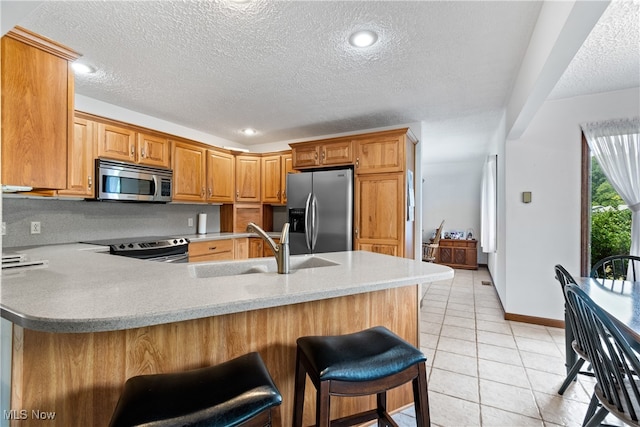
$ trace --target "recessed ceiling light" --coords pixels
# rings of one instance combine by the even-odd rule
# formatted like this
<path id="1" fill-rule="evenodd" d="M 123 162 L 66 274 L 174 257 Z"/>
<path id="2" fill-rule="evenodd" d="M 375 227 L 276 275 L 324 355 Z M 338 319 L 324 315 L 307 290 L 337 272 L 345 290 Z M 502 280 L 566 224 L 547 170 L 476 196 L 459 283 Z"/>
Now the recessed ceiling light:
<path id="1" fill-rule="evenodd" d="M 254 129 L 250 128 L 245 128 L 244 130 L 243 128 L 241 132 L 245 135 L 248 136 L 250 136 L 254 135 L 258 132 Z"/>
<path id="2" fill-rule="evenodd" d="M 72 66 L 75 72 L 81 74 L 90 74 L 95 72 L 95 69 L 88 65 L 78 62 L 74 62 L 73 61 Z"/>
<path id="3" fill-rule="evenodd" d="M 358 31 L 352 34 L 349 39 L 350 44 L 356 47 L 367 47 L 371 46 L 377 42 L 378 38 L 376 33 L 372 31 L 368 30 L 361 30 L 363 31 Z"/>

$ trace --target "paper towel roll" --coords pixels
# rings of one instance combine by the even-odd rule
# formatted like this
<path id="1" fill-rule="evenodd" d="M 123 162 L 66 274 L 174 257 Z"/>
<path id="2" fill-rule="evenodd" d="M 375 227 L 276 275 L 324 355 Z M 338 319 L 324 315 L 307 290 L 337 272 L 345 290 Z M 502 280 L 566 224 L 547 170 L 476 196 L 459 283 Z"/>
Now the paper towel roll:
<path id="1" fill-rule="evenodd" d="M 206 226 L 207 218 L 207 214 L 205 213 L 199 213 L 198 215 L 197 228 L 197 234 L 206 234 L 207 232 L 207 224 Z"/>

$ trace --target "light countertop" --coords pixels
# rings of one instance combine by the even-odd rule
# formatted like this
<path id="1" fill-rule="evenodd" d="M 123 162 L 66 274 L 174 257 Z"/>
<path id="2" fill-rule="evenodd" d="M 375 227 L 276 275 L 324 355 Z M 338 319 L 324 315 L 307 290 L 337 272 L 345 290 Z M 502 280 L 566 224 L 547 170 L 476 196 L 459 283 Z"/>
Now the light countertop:
<path id="1" fill-rule="evenodd" d="M 105 247 L 83 244 L 67 244 L 18 249 L 14 252 L 25 253 L 30 260 L 47 260 L 48 264 L 43 267 L 18 271 L 3 271 L 0 298 L 1 316 L 25 328 L 49 332 L 92 332 L 127 329 L 305 302 L 453 278 L 453 270 L 445 266 L 361 251 L 292 256 L 292 260 L 301 257 L 319 257 L 339 265 L 299 269 L 285 275 L 269 272 L 217 277 L 197 278 L 196 271 L 218 273 L 231 263 L 255 262 L 264 265 L 275 262 L 273 257 L 252 260 L 179 264 L 162 263 L 110 255 Z M 205 238 L 224 238 L 222 232 L 216 236 L 209 235 Z M 230 237 L 238 237 L 235 232 Z"/>

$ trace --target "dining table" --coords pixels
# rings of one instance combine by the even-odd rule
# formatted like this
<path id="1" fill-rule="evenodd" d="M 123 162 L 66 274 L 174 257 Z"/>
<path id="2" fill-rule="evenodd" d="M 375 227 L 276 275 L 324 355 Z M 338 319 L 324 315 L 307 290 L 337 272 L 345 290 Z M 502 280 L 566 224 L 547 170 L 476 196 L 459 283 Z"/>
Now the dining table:
<path id="1" fill-rule="evenodd" d="M 636 352 L 640 352 L 640 281 L 617 280 L 587 277 L 575 277 L 577 284 L 612 320 L 625 337 L 630 345 Z M 566 359 L 567 373 L 578 358 L 571 345 L 574 338 L 570 325 L 566 323 L 565 330 Z M 565 316 L 565 322 L 571 321 Z"/>

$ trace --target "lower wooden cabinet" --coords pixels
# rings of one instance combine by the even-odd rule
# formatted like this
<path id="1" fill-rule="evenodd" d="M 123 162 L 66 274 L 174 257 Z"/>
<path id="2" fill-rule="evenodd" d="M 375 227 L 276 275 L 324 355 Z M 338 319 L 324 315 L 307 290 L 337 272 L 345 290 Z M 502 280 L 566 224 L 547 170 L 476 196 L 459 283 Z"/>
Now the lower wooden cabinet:
<path id="1" fill-rule="evenodd" d="M 468 269 L 478 269 L 477 258 L 477 240 L 440 239 L 439 246 L 437 253 L 436 263 L 447 265 L 453 268 Z"/>
<path id="2" fill-rule="evenodd" d="M 224 239 L 222 240 L 214 240 L 198 242 L 191 242 L 189 245 L 189 262 L 209 261 L 234 260 L 234 239 Z"/>

